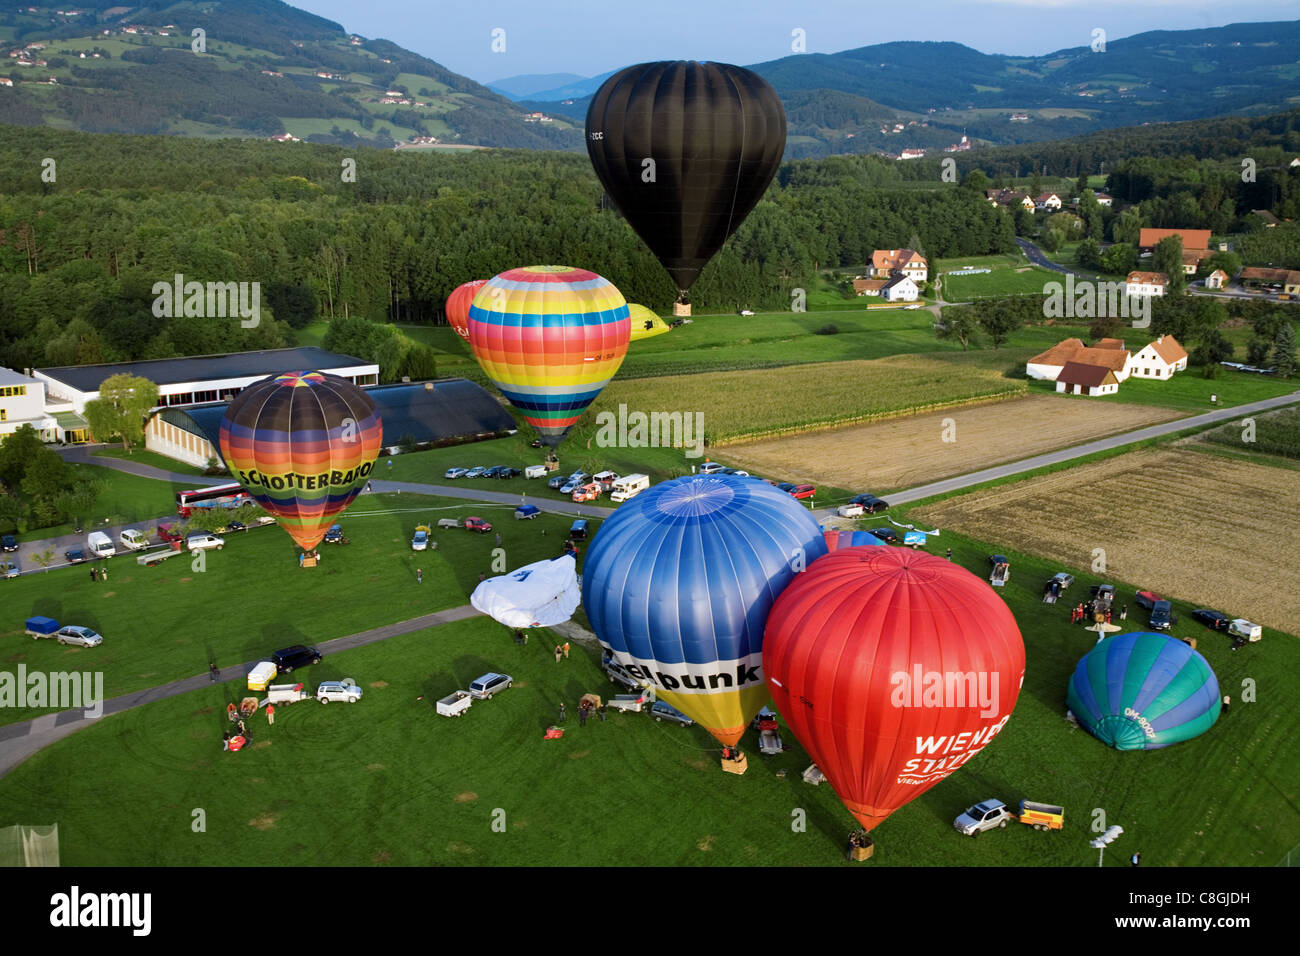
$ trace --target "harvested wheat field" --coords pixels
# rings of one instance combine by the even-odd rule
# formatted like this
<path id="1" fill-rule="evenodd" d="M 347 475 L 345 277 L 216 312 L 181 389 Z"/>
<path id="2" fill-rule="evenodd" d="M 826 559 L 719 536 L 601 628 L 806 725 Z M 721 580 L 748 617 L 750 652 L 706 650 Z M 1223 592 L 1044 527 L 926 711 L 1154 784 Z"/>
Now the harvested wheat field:
<path id="1" fill-rule="evenodd" d="M 769 439 L 728 447 L 718 456 L 750 472 L 787 481 L 805 481 L 876 493 L 910 487 L 1180 417 L 1180 412 L 1155 406 L 1102 403 L 1086 405 L 1041 395 L 895 418 L 864 424 Z M 943 441 L 945 419 L 954 421 L 956 441 Z"/>
<path id="2" fill-rule="evenodd" d="M 1174 598 L 1204 605 L 1272 627 L 1294 632 L 1300 575 L 1300 472 L 1176 449 L 1151 449 L 942 501 L 913 512 L 941 527 L 1080 568 L 1092 565 L 1094 548 L 1104 548 L 1108 576 Z"/>

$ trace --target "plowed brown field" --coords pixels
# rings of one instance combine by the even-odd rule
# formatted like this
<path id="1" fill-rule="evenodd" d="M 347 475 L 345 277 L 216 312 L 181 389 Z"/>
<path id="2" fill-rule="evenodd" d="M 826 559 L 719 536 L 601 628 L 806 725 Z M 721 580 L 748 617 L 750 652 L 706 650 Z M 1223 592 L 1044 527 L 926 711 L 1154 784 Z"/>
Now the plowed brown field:
<path id="1" fill-rule="evenodd" d="M 1165 595 L 1201 604 L 1272 627 L 1296 632 L 1300 577 L 1300 472 L 1173 448 L 1141 450 L 1107 460 L 941 501 L 917 511 L 925 521 L 1002 546 L 1061 561 L 1066 567 L 1091 567 L 1094 549 L 1104 549 L 1107 575 Z"/>
<path id="2" fill-rule="evenodd" d="M 1085 405 L 1040 395 L 727 446 L 718 453 L 727 463 L 776 480 L 817 483 L 875 493 L 922 484 L 1179 417 L 1181 412 L 1153 406 L 1104 403 Z M 955 441 L 943 441 L 946 418 L 955 424 Z"/>

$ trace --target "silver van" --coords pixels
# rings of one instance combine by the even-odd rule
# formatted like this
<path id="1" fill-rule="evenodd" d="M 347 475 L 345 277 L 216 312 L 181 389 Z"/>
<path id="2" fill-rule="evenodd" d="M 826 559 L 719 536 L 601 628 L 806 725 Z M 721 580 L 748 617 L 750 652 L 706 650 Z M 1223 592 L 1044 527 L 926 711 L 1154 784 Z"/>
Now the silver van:
<path id="1" fill-rule="evenodd" d="M 482 700 L 489 699 L 499 692 L 510 687 L 513 679 L 511 676 L 497 673 L 488 673 L 470 683 L 468 690 L 473 698 Z"/>

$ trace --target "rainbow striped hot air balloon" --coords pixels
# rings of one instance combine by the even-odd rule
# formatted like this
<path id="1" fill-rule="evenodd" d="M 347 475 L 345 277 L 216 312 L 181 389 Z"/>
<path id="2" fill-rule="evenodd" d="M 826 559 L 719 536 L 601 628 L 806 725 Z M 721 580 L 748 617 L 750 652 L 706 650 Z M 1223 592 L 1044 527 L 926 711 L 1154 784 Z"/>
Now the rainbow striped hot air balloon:
<path id="1" fill-rule="evenodd" d="M 607 280 L 591 272 L 564 266 L 533 266 L 509 270 L 490 279 L 476 294 L 469 308 L 469 343 L 484 372 L 548 444 L 556 447 L 619 368 L 627 352 L 630 332 L 629 309 L 619 290 Z"/>
<path id="2" fill-rule="evenodd" d="M 362 490 L 382 444 L 382 424 L 371 398 L 349 380 L 317 371 L 288 372 L 262 380 L 241 391 L 228 407 L 220 427 L 220 448 L 230 471 L 255 500 L 276 520 L 305 551 L 319 544 L 329 526 Z"/>

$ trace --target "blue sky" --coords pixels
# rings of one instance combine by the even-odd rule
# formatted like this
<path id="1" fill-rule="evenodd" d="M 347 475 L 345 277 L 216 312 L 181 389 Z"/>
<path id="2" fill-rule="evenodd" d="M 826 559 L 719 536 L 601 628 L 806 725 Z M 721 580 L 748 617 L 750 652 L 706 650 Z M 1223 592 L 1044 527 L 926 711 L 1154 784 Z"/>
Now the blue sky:
<path id="1" fill-rule="evenodd" d="M 892 40 L 944 40 L 961 42 L 983 52 L 1032 55 L 1091 43 L 1092 29 L 1101 27 L 1111 40 L 1155 29 L 1191 29 L 1244 21 L 1291 20 L 1300 15 L 1297 0 L 1252 0 L 1251 4 L 1220 0 L 912 0 L 901 4 L 869 0 L 485 0 L 448 3 L 437 0 L 288 0 L 291 4 L 336 21 L 353 33 L 389 39 L 481 83 L 528 73 L 569 73 L 591 76 L 638 62 L 660 59 L 704 59 L 749 64 L 790 55 L 793 29 L 805 31 L 807 52 L 829 53 Z M 492 30 L 505 30 L 505 52 L 492 52 Z"/>

